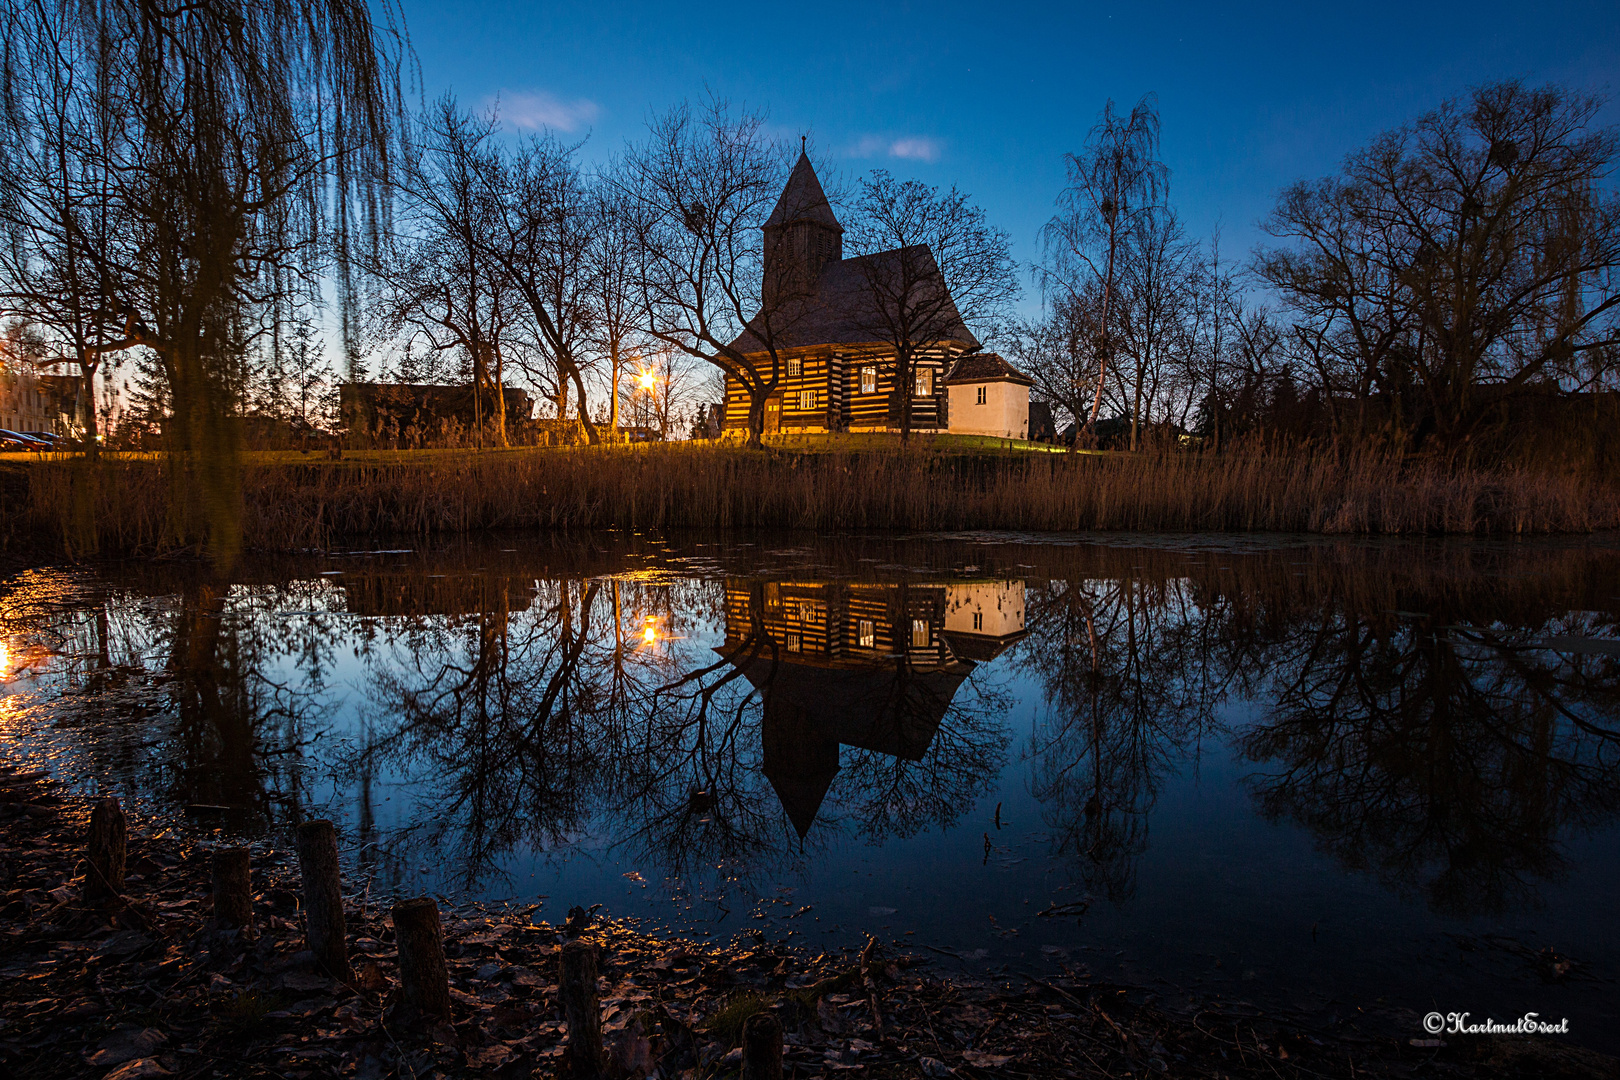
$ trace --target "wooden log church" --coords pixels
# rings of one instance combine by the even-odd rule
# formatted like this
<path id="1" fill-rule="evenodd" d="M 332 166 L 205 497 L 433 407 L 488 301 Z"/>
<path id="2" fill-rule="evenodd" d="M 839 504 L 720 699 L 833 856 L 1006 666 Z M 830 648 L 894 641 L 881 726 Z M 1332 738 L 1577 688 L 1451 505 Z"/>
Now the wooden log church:
<path id="1" fill-rule="evenodd" d="M 772 283 L 794 283 L 794 300 L 775 313 L 777 355 L 782 363 L 779 385 L 765 402 L 764 434 L 895 431 L 901 426 L 901 393 L 911 394 L 911 428 L 915 431 L 953 431 L 1020 439 L 1028 437 L 1028 379 L 994 354 L 980 353 L 980 342 L 964 324 L 936 266 L 929 286 L 945 297 L 946 332 L 914 359 L 908 387 L 896 386 L 895 346 L 884 335 L 884 320 L 870 283 L 905 257 L 913 271 L 917 264 L 933 267 L 928 250 L 889 251 L 846 259 L 843 255 L 843 231 L 807 155 L 802 152 L 772 213 L 764 226 L 764 271 L 767 301 Z M 722 431 L 729 436 L 747 435 L 750 397 L 740 379 L 727 375 Z M 773 359 L 754 326 L 731 343 L 768 382 Z M 956 364 L 967 353 L 973 364 Z"/>

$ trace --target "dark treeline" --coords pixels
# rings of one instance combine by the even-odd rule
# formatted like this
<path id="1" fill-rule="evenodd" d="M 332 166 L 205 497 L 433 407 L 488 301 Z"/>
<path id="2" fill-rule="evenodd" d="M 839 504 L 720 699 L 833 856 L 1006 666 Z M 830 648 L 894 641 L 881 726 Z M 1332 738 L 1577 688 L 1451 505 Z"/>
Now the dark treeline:
<path id="1" fill-rule="evenodd" d="M 1083 547 L 1034 553 L 1027 546 L 846 544 L 820 551 L 825 564 L 860 568 L 845 578 L 887 597 L 894 618 L 942 578 L 877 571 L 871 556 L 940 571 L 974 560 L 976 578 L 1022 577 L 1025 632 L 993 669 L 959 658 L 941 669 L 913 656 L 869 670 L 888 699 L 928 713 L 913 748 L 845 745 L 823 769 L 805 748 L 846 721 L 822 715 L 769 620 L 772 583 L 816 581 L 817 573 L 758 570 L 744 549 L 677 549 L 631 540 L 609 552 L 576 545 L 538 554 L 487 550 L 359 559 L 335 582 L 296 577 L 296 560 L 225 591 L 199 585 L 197 567 L 131 566 L 119 582 L 70 613 L 57 576 L 41 574 L 13 597 L 15 640 L 50 638 L 72 690 L 61 716 L 85 730 L 79 749 L 105 771 L 140 770 L 172 802 L 234 805 L 243 826 L 328 814 L 329 769 L 348 777 L 369 866 L 390 877 L 410 871 L 427 849 L 454 850 L 469 885 L 501 871 L 513 849 L 565 850 L 581 836 L 607 837 L 641 864 L 698 890 L 780 873 L 844 834 L 872 842 L 950 827 L 971 812 L 1011 751 L 1005 676 L 1014 672 L 1040 695 L 1026 756 L 1029 782 L 1057 848 L 1078 880 L 1102 899 L 1130 896 L 1160 790 L 1218 743 L 1237 747 L 1256 809 L 1307 828 L 1324 851 L 1449 915 L 1515 908 L 1564 871 L 1565 839 L 1614 820 L 1620 760 L 1614 614 L 1588 602 L 1614 590 L 1613 557 L 1581 548 L 1539 551 L 1532 568 L 1514 549 L 1434 543 L 1420 561 L 1409 550 L 1325 544 L 1254 553 Z M 365 666 L 360 721 L 333 731 L 328 711 L 340 655 L 353 652 Z M 413 809 L 379 821 L 372 786 L 376 777 L 413 777 Z M 738 566 L 727 578 L 685 576 L 695 551 L 711 567 Z M 717 650 L 682 645 L 722 625 L 726 643 Z M 942 672 L 952 673 L 944 701 L 926 696 Z"/>
<path id="2" fill-rule="evenodd" d="M 1188 236 L 1171 199 L 1170 171 L 1159 157 L 1159 116 L 1150 96 L 1124 116 L 1108 106 L 1082 153 L 1069 156 L 1069 182 L 1043 235 L 1043 257 L 1037 271 L 1047 302 L 1044 316 L 1024 326 L 1014 349 L 1058 414 L 1094 424 L 1103 416 L 1117 445 L 1138 446 L 1145 428 L 1197 434 L 1217 446 L 1256 432 L 1299 439 L 1339 438 L 1425 452 L 1501 454 L 1529 450 L 1591 464 L 1599 431 L 1612 428 L 1620 377 L 1620 205 L 1611 182 L 1620 147 L 1615 130 L 1595 126 L 1602 101 L 1558 86 L 1532 87 L 1511 81 L 1481 87 L 1349 153 L 1339 174 L 1288 186 L 1262 225 L 1272 239 L 1245 259 Z"/>

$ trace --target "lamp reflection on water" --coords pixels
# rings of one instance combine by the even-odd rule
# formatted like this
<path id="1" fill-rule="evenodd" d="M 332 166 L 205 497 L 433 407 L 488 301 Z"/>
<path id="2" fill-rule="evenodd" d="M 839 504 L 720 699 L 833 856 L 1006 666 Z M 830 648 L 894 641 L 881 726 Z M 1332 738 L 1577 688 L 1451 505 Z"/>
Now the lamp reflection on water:
<path id="1" fill-rule="evenodd" d="M 643 639 L 645 643 L 650 645 L 656 643 L 657 639 L 656 617 L 649 614 L 646 618 L 646 623 L 643 632 Z"/>

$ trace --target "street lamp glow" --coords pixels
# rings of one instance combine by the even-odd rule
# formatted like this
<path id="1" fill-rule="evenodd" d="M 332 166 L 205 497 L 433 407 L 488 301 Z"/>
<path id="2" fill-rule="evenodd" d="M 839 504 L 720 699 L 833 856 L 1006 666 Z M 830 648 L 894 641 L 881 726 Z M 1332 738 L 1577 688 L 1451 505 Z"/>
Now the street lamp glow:
<path id="1" fill-rule="evenodd" d="M 637 381 L 641 389 L 645 391 L 650 392 L 655 388 L 655 374 L 650 370 L 645 370 L 640 373 Z"/>
<path id="2" fill-rule="evenodd" d="M 643 633 L 643 639 L 648 644 L 656 643 L 657 635 L 655 616 L 646 616 L 646 624 Z"/>

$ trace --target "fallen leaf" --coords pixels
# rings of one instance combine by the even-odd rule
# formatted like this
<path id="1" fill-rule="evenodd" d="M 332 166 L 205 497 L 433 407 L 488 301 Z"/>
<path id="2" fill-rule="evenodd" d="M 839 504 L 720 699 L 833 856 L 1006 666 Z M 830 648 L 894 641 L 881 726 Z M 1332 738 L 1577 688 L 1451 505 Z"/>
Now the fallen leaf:
<path id="1" fill-rule="evenodd" d="M 282 977 L 282 984 L 284 988 L 299 992 L 310 993 L 324 991 L 331 991 L 333 987 L 333 980 L 326 976 L 315 973 L 292 971 Z"/>
<path id="2" fill-rule="evenodd" d="M 99 1043 L 97 1049 L 88 1055 L 86 1059 L 88 1064 L 95 1067 L 109 1067 L 151 1055 L 157 1048 L 167 1041 L 167 1035 L 153 1028 L 137 1029 L 130 1028 L 118 1031 Z"/>
<path id="3" fill-rule="evenodd" d="M 171 1075 L 170 1071 L 162 1066 L 156 1058 L 143 1058 L 128 1062 L 107 1073 L 103 1080 L 147 1080 L 147 1078 L 158 1077 Z"/>
<path id="4" fill-rule="evenodd" d="M 998 1067 L 1005 1066 L 1014 1059 L 1014 1055 L 997 1055 L 971 1050 L 963 1050 L 962 1056 L 969 1064 L 979 1067 Z"/>
<path id="5" fill-rule="evenodd" d="M 466 1062 L 469 1067 L 476 1069 L 499 1069 L 512 1055 L 511 1049 L 504 1045 L 498 1044 L 466 1051 Z"/>

